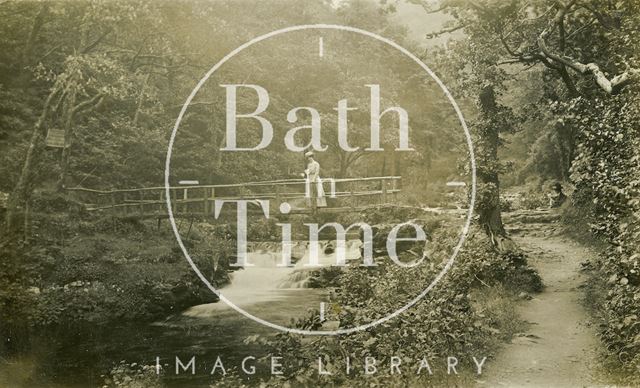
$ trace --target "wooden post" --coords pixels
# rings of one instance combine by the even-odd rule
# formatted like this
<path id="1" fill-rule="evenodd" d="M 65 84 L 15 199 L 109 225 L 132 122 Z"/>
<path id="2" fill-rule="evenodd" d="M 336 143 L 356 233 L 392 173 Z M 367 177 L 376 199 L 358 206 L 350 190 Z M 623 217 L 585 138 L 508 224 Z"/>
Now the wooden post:
<path id="1" fill-rule="evenodd" d="M 125 216 L 126 215 L 127 215 L 129 211 L 129 207 L 127 201 L 127 192 L 123 192 L 123 202 L 124 206 L 123 207 Z"/>
<path id="2" fill-rule="evenodd" d="M 210 190 L 210 198 L 212 203 L 210 209 L 210 210 L 213 214 L 215 207 L 215 188 L 212 187 Z"/>
<path id="3" fill-rule="evenodd" d="M 382 199 L 382 204 L 386 204 L 387 202 L 387 190 L 385 177 L 381 179 Z"/>
<path id="4" fill-rule="evenodd" d="M 177 202 L 177 190 L 175 189 L 171 189 L 170 191 L 172 198 L 172 202 L 171 200 L 172 206 L 172 208 L 175 214 L 179 212 L 179 206 Z"/>
<path id="5" fill-rule="evenodd" d="M 355 194 L 354 186 L 355 188 L 356 183 L 357 182 L 353 181 L 349 183 L 351 199 L 351 201 L 353 204 L 353 206 L 357 206 L 358 202 L 357 197 L 353 194 Z"/>
<path id="6" fill-rule="evenodd" d="M 205 187 L 203 189 L 203 205 L 204 215 L 206 216 L 209 214 L 210 210 L 209 211 L 208 193 L 209 189 Z"/>
<path id="7" fill-rule="evenodd" d="M 392 179 L 392 185 L 393 195 L 393 199 L 394 203 L 397 203 L 397 179 Z"/>
<path id="8" fill-rule="evenodd" d="M 188 190 L 189 189 L 185 188 L 183 190 L 183 200 L 185 200 L 185 201 L 183 205 L 183 211 L 184 213 L 188 213 L 188 204 L 186 201 L 188 198 Z"/>
<path id="9" fill-rule="evenodd" d="M 275 203 L 276 201 L 277 206 L 279 206 L 281 202 L 281 186 L 277 184 L 276 185 L 275 187 L 276 199 Z"/>

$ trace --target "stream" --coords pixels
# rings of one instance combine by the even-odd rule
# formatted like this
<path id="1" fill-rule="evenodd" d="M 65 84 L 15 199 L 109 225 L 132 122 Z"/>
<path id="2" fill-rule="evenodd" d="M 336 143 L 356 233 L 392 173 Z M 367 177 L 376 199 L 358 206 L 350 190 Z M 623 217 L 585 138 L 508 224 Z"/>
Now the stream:
<path id="1" fill-rule="evenodd" d="M 168 386 L 204 386 L 220 378 L 220 372 L 213 376 L 209 374 L 218 356 L 223 360 L 225 368 L 238 368 L 243 358 L 253 355 L 257 359 L 266 355 L 263 345 L 244 342 L 247 337 L 258 335 L 263 338 L 273 336 L 280 332 L 249 319 L 221 301 L 216 303 L 197 305 L 149 325 L 141 327 L 125 327 L 113 330 L 118 334 L 106 338 L 99 333 L 90 341 L 84 341 L 69 353 L 77 355 L 84 351 L 87 355 L 79 365 L 77 357 L 58 360 L 60 369 L 65 371 L 66 376 L 50 376 L 62 386 L 102 386 L 103 379 L 96 377 L 123 359 L 129 364 L 155 365 L 157 356 L 165 371 L 163 381 Z M 276 267 L 281 261 L 280 243 L 249 243 L 248 261 L 255 266 L 233 271 L 230 284 L 221 289 L 222 294 L 239 307 L 260 318 L 282 326 L 291 326 L 291 319 L 303 317 L 312 309 L 318 309 L 321 301 L 326 300 L 329 290 L 305 288 L 312 268 L 303 266 L 308 262 L 307 243 L 296 243 L 292 250 L 295 263 L 292 267 Z M 335 264 L 335 256 L 328 241 L 322 241 L 320 245 L 319 263 L 324 266 Z M 196 355 L 196 374 L 191 376 L 191 370 L 175 375 L 175 359 L 176 355 L 186 365 L 191 358 Z M 360 240 L 348 240 L 346 254 L 347 261 L 360 258 Z M 269 373 L 269 366 L 256 361 L 256 374 L 252 377 L 257 379 Z"/>

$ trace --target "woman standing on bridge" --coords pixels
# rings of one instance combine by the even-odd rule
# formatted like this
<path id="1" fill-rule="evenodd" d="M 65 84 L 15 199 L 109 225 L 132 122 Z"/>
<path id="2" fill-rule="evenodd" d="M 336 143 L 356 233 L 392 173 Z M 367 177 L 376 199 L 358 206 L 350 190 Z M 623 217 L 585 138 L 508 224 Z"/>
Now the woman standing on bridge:
<path id="1" fill-rule="evenodd" d="M 303 174 L 306 178 L 305 191 L 305 196 L 307 199 L 307 203 L 313 210 L 314 213 L 318 207 L 325 207 L 327 206 L 321 179 L 319 175 L 320 171 L 320 165 L 314 158 L 314 153 L 310 151 L 304 154 L 307 159 L 307 167 Z"/>

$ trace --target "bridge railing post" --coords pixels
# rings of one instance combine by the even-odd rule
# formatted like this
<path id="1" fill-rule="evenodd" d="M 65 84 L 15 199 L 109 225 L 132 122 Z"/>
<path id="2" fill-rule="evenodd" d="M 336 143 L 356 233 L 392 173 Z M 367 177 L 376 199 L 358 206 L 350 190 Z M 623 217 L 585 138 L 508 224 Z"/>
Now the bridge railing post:
<path id="1" fill-rule="evenodd" d="M 357 182 L 353 181 L 349 183 L 349 185 L 350 193 L 352 201 L 354 207 L 358 205 L 358 199 L 355 195 L 355 189 L 356 183 Z"/>
<path id="2" fill-rule="evenodd" d="M 386 180 L 385 178 L 381 178 L 381 194 L 382 204 L 386 204 L 387 202 L 387 187 Z"/>
<path id="3" fill-rule="evenodd" d="M 179 206 L 177 202 L 177 189 L 172 189 L 171 188 L 170 193 L 172 197 L 172 207 L 174 212 L 177 213 L 179 212 Z"/>
<path id="4" fill-rule="evenodd" d="M 183 204 L 182 208 L 184 213 L 188 213 L 188 204 L 186 200 L 188 199 L 188 190 L 189 189 L 185 188 L 183 190 Z"/>
<path id="5" fill-rule="evenodd" d="M 394 203 L 397 203 L 397 179 L 392 179 L 391 182 L 392 182 L 393 198 Z"/>
<path id="6" fill-rule="evenodd" d="M 275 187 L 275 201 L 277 206 L 279 206 L 282 201 L 281 188 L 281 186 L 276 184 Z"/>
<path id="7" fill-rule="evenodd" d="M 210 212 L 209 207 L 209 188 L 205 188 L 207 187 L 203 188 L 203 206 L 204 214 L 206 217 L 209 213 Z"/>

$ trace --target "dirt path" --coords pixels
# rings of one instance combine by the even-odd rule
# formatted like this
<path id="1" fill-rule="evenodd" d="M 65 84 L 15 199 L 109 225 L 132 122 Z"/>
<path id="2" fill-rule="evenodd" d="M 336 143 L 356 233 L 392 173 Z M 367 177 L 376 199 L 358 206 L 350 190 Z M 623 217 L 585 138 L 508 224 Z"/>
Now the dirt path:
<path id="1" fill-rule="evenodd" d="M 525 332 L 515 337 L 494 360 L 487 362 L 487 371 L 480 386 L 487 387 L 572 387 L 601 386 L 594 375 L 596 364 L 596 350 L 599 345 L 587 313 L 581 303 L 582 293 L 579 288 L 586 281 L 580 270 L 582 262 L 594 253 L 568 238 L 558 236 L 553 229 L 553 224 L 527 225 L 526 229 L 515 235 L 514 240 L 529 254 L 529 263 L 538 270 L 546 287 L 542 293 L 533 296 L 531 300 L 522 303 L 519 309 L 521 318 L 531 324 Z"/>

